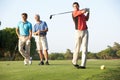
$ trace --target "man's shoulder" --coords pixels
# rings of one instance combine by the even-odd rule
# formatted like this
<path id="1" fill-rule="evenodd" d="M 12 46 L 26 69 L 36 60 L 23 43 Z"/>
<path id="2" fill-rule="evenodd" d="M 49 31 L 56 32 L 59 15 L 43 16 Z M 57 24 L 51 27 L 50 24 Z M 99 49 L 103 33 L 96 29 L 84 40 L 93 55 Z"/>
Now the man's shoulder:
<path id="1" fill-rule="evenodd" d="M 22 25 L 22 21 L 19 21 L 17 25 L 17 28 L 21 26 Z"/>
<path id="2" fill-rule="evenodd" d="M 27 21 L 27 25 L 28 24 L 32 25 L 31 22 Z"/>
<path id="3" fill-rule="evenodd" d="M 32 25 L 29 21 L 28 22 L 27 20 L 27 24 L 31 29 Z"/>
<path id="4" fill-rule="evenodd" d="M 41 23 L 45 23 L 46 25 L 46 21 L 42 21 L 41 19 Z"/>
<path id="5" fill-rule="evenodd" d="M 22 22 L 23 21 L 19 21 L 18 24 L 21 24 Z"/>

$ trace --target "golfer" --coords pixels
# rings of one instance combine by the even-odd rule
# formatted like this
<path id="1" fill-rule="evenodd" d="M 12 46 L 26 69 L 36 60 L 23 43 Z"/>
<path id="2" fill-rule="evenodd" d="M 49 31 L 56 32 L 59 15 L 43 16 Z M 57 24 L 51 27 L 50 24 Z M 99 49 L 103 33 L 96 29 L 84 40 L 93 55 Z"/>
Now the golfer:
<path id="1" fill-rule="evenodd" d="M 24 58 L 24 65 L 31 64 L 32 64 L 31 60 L 30 59 L 30 42 L 32 35 L 32 24 L 31 23 L 27 21 L 27 13 L 22 13 L 21 17 L 22 15 L 22 21 L 19 22 L 16 28 L 16 33 L 19 39 L 19 44 L 18 42 L 19 50 L 19 51 Z"/>
<path id="2" fill-rule="evenodd" d="M 48 27 L 45 21 L 40 20 L 40 17 L 38 13 L 37 15 L 35 15 L 36 24 L 35 24 L 33 29 L 33 33 L 35 37 L 36 44 L 38 53 L 39 53 L 40 61 L 39 65 L 44 65 L 44 61 L 43 60 L 45 56 L 45 64 L 48 65 L 49 65 L 48 58 L 48 46 L 47 39 L 46 34 L 47 36 Z"/>
<path id="3" fill-rule="evenodd" d="M 73 20 L 75 24 L 75 48 L 73 56 L 73 60 L 72 61 L 73 65 L 77 68 L 85 69 L 86 67 L 86 57 L 88 50 L 88 32 L 87 28 L 88 30 L 87 26 L 86 21 L 88 21 L 89 17 L 89 9 L 88 8 L 81 10 L 79 8 L 79 3 L 78 2 L 74 2 L 73 5 L 74 11 L 72 13 Z M 82 45 L 82 52 L 81 65 L 78 65 L 78 55 L 80 51 L 81 43 Z"/>

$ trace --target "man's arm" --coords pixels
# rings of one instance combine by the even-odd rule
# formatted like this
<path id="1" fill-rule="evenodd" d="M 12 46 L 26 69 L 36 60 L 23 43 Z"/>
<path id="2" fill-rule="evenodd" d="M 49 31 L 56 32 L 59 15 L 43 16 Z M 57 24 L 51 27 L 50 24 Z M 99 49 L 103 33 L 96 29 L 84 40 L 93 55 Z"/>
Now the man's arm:
<path id="1" fill-rule="evenodd" d="M 37 31 L 32 33 L 35 35 L 39 35 L 40 31 L 40 30 Z"/>
<path id="2" fill-rule="evenodd" d="M 16 28 L 16 33 L 19 39 L 20 36 L 19 33 L 19 28 Z"/>
<path id="3" fill-rule="evenodd" d="M 90 20 L 89 19 L 90 12 L 89 10 L 86 16 L 86 21 Z"/>
<path id="4" fill-rule="evenodd" d="M 77 11 L 74 12 L 73 10 L 73 17 L 76 17 L 87 12 L 86 11 L 85 9 Z"/>
<path id="5" fill-rule="evenodd" d="M 29 30 L 29 39 L 33 38 L 32 37 L 32 30 Z"/>
<path id="6" fill-rule="evenodd" d="M 46 22 L 44 22 L 45 30 L 41 30 L 40 32 L 47 32 L 48 31 L 48 27 Z"/>
<path id="7" fill-rule="evenodd" d="M 48 30 L 48 28 L 44 29 L 46 30 L 38 30 L 37 32 L 33 32 L 34 35 L 39 35 L 41 31 L 42 32 L 47 32 Z"/>
<path id="8" fill-rule="evenodd" d="M 48 28 L 44 29 L 46 30 L 42 30 L 39 32 L 48 32 Z"/>
<path id="9" fill-rule="evenodd" d="M 33 38 L 32 37 L 32 24 L 30 24 L 29 31 L 29 39 Z"/>

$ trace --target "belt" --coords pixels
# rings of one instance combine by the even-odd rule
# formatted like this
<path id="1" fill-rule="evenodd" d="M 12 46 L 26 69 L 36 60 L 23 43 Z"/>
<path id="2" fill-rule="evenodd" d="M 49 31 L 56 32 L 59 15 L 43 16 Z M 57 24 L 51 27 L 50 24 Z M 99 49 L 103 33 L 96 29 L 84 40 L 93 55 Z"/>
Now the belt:
<path id="1" fill-rule="evenodd" d="M 40 35 L 36 34 L 35 36 L 38 36 L 43 37 L 47 35 Z"/>
<path id="2" fill-rule="evenodd" d="M 27 35 L 21 35 L 19 36 L 28 37 L 28 35 Z"/>

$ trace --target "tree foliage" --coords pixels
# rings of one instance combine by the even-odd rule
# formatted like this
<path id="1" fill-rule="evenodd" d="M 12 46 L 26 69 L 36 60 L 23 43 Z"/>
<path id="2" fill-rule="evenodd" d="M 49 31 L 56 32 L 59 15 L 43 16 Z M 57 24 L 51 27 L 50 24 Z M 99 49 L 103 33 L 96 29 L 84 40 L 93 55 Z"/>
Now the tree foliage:
<path id="1" fill-rule="evenodd" d="M 112 59 L 119 58 L 120 56 L 119 57 L 120 44 L 116 42 L 114 42 L 114 46 L 113 47 L 109 46 L 108 47 L 108 48 L 97 53 L 97 57 L 100 59 Z"/>
<path id="2" fill-rule="evenodd" d="M 64 55 L 65 59 L 72 59 L 73 55 L 73 54 L 70 49 L 67 49 L 65 54 Z"/>
<path id="3" fill-rule="evenodd" d="M 3 57 L 8 57 L 10 60 L 12 58 L 14 54 L 13 55 L 16 45 L 18 44 L 18 40 L 17 36 L 15 32 L 15 28 L 5 28 L 7 29 L 0 30 L 0 50 L 1 48 L 0 53 L 1 56 L 0 57 L 5 56 Z"/>
<path id="4" fill-rule="evenodd" d="M 49 55 L 49 59 L 52 60 L 64 60 L 64 54 L 62 53 L 52 53 Z"/>

